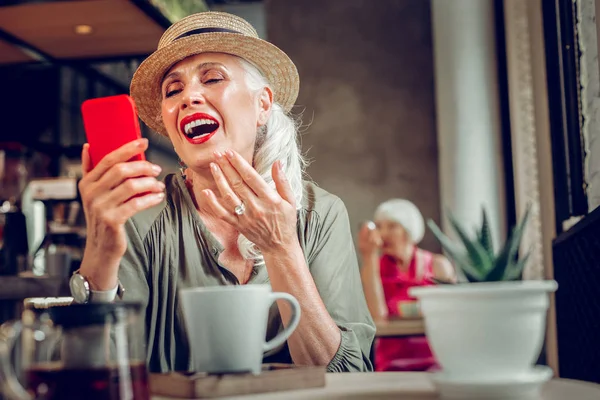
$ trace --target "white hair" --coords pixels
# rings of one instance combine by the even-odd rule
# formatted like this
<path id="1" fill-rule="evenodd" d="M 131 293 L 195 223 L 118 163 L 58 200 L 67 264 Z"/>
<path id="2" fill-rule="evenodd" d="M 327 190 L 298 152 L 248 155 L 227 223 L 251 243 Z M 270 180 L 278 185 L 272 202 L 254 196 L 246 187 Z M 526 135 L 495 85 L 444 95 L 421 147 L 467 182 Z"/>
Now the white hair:
<path id="1" fill-rule="evenodd" d="M 254 168 L 271 187 L 276 188 L 271 174 L 274 161 L 280 160 L 285 174 L 290 185 L 295 198 L 296 208 L 300 209 L 303 196 L 303 186 L 302 182 L 307 163 L 300 150 L 298 139 L 299 122 L 283 110 L 281 106 L 274 102 L 271 109 L 271 113 L 265 126 L 258 129 L 253 160 Z M 258 69 L 246 60 L 240 58 L 241 64 L 246 73 L 246 82 L 251 91 L 257 93 L 271 85 Z M 255 244 L 240 233 L 237 241 L 240 252 L 245 259 L 253 260 L 255 266 L 264 264 L 264 259 L 260 251 Z"/>
<path id="2" fill-rule="evenodd" d="M 425 232 L 425 226 L 423 216 L 417 207 L 410 201 L 403 199 L 390 199 L 380 204 L 377 208 L 374 216 L 375 220 L 386 220 L 395 222 L 402 225 L 412 241 L 417 244 L 422 240 Z"/>

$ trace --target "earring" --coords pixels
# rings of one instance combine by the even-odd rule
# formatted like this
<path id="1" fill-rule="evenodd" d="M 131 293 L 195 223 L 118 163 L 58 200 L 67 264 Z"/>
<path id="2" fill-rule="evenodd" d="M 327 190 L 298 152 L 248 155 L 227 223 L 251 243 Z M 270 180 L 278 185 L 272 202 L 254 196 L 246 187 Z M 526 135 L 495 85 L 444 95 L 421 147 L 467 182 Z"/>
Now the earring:
<path id="1" fill-rule="evenodd" d="M 179 163 L 179 169 L 181 174 L 184 181 L 186 180 L 186 174 L 185 172 L 187 168 L 187 166 L 184 162 L 180 160 Z"/>

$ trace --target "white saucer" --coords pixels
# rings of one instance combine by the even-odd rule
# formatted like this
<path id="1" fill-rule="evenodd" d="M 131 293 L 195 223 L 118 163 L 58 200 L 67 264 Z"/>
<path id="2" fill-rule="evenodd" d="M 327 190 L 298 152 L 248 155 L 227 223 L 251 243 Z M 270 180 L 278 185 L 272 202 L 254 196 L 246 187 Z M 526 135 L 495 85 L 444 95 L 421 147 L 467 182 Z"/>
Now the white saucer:
<path id="1" fill-rule="evenodd" d="M 505 378 L 501 379 L 492 377 L 483 380 L 479 379 L 478 380 L 461 377 L 451 377 L 441 372 L 433 373 L 431 378 L 434 385 L 438 391 L 441 399 L 454 399 L 466 400 L 470 399 L 487 400 L 520 400 L 539 399 L 541 386 L 552 377 L 553 373 L 552 369 L 546 366 L 540 366 L 533 367 L 529 374 L 513 378 Z"/>

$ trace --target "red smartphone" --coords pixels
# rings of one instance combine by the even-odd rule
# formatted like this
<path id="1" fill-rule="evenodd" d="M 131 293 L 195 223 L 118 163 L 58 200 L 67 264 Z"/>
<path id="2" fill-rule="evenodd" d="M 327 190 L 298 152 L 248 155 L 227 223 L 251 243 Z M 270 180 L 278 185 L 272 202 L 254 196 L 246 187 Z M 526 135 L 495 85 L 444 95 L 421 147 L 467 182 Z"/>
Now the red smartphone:
<path id="1" fill-rule="evenodd" d="M 141 134 L 137 112 L 133 99 L 127 95 L 112 96 L 90 99 L 83 102 L 81 108 L 92 165 L 94 167 L 108 154 L 127 143 L 141 138 Z M 145 154 L 142 152 L 128 161 L 145 160 Z"/>

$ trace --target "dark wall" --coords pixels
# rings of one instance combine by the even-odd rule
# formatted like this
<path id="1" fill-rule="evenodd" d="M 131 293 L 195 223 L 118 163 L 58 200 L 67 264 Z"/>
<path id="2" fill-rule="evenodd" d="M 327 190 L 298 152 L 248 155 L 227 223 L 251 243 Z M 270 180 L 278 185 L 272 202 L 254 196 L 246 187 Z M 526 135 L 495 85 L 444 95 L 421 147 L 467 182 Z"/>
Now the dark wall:
<path id="1" fill-rule="evenodd" d="M 268 39 L 283 49 L 297 65 L 300 75 L 300 93 L 297 111 L 304 111 L 303 122 L 310 125 L 303 137 L 303 147 L 313 161 L 308 173 L 319 185 L 344 199 L 355 232 L 360 221 L 370 218 L 376 206 L 382 201 L 392 197 L 408 198 L 420 206 L 425 218 L 440 219 L 437 151 L 430 2 L 422 0 L 265 0 Z M 428 232 L 423 244 L 425 248 L 438 249 L 437 243 Z"/>
<path id="2" fill-rule="evenodd" d="M 582 220 L 556 238 L 553 243 L 554 278 L 558 284 L 555 300 L 556 304 L 556 325 L 558 341 L 558 368 L 561 378 L 581 380 L 596 383 L 600 383 L 600 325 L 600 304 L 597 300 L 600 281 L 600 208 L 596 208 Z"/>

